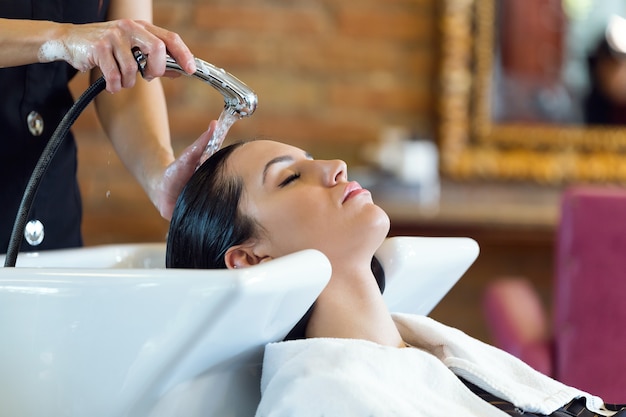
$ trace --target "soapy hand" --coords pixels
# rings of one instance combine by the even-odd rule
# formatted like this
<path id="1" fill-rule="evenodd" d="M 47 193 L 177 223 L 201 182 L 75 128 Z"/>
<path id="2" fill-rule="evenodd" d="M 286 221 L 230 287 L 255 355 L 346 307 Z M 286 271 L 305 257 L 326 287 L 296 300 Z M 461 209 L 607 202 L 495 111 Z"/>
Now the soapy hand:
<path id="1" fill-rule="evenodd" d="M 170 76 L 176 73 L 166 74 L 166 56 L 168 52 L 187 73 L 193 73 L 196 69 L 192 54 L 179 35 L 144 21 L 125 19 L 105 22 L 88 24 L 64 24 L 62 37 L 45 42 L 39 50 L 39 62 L 48 62 L 60 60 L 65 61 L 80 71 L 86 71 L 98 66 L 106 80 L 106 90 L 112 93 L 134 86 L 138 70 L 137 64 L 131 50 L 137 46 L 147 57 L 147 64 L 144 70 L 144 77 L 148 80 L 165 75 Z"/>
<path id="2" fill-rule="evenodd" d="M 170 221 L 178 196 L 200 163 L 200 159 L 213 133 L 217 126 L 217 121 L 212 121 L 209 126 L 208 130 L 201 135 L 193 144 L 186 148 L 178 158 L 173 163 L 168 166 L 164 172 L 157 191 L 156 205 L 162 217 Z"/>

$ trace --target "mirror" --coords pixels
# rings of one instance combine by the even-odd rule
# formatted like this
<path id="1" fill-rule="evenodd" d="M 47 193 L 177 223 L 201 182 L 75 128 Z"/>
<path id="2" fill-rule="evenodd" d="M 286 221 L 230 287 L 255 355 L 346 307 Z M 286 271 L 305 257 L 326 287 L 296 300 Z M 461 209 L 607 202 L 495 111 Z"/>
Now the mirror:
<path id="1" fill-rule="evenodd" d="M 442 0 L 440 13 L 441 47 L 438 138 L 441 155 L 441 166 L 443 174 L 456 179 L 488 179 L 529 181 L 555 185 L 574 182 L 626 182 L 626 125 L 586 124 L 582 121 L 582 98 L 589 88 L 582 83 L 577 90 L 555 76 L 570 58 L 567 54 L 565 32 L 575 30 L 566 13 L 549 15 L 543 11 L 540 15 L 551 19 L 550 23 L 560 37 L 552 38 L 549 44 L 552 52 L 544 55 L 551 58 L 541 60 L 542 82 L 539 86 L 518 84 L 517 90 L 506 88 L 510 82 L 511 59 L 504 55 L 511 53 L 516 44 L 509 41 L 499 28 L 499 19 L 503 19 L 501 3 L 531 3 L 527 0 Z M 560 90 L 567 90 L 569 98 L 560 94 L 560 112 L 533 114 L 516 111 L 520 108 L 528 108 L 525 103 L 538 101 L 530 93 Z M 532 47 L 521 52 L 522 64 L 527 66 L 540 55 L 537 44 L 528 32 L 524 45 Z M 552 3 L 569 7 L 575 7 L 594 2 L 579 0 L 537 0 L 548 6 Z M 510 18 L 521 17 L 519 12 L 507 14 L 507 29 L 515 24 Z M 578 69 L 582 70 L 587 60 L 585 54 L 578 53 Z M 525 18 L 519 25 L 527 32 L 532 20 Z M 564 100 L 571 104 L 578 99 L 577 110 L 563 105 Z M 551 102 L 549 93 L 543 104 Z M 506 42 L 506 49 L 498 49 Z M 579 74 L 578 81 L 585 77 Z"/>
<path id="2" fill-rule="evenodd" d="M 551 124 L 626 125 L 626 18 L 626 3 L 622 0 L 604 0 L 595 4 L 588 0 L 500 0 L 495 4 L 493 38 L 493 56 L 491 70 L 491 118 L 495 123 L 521 122 L 532 124 Z"/>

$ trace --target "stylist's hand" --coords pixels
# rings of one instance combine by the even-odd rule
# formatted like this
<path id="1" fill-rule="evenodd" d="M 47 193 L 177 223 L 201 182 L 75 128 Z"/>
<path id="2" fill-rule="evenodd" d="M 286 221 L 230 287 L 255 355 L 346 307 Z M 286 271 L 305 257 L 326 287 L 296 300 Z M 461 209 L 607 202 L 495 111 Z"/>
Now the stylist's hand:
<path id="1" fill-rule="evenodd" d="M 209 126 L 208 130 L 201 135 L 193 144 L 186 148 L 178 158 L 171 164 L 165 170 L 158 188 L 157 187 L 156 205 L 162 217 L 168 220 L 172 219 L 171 218 L 176 201 L 180 193 L 192 175 L 200 164 L 200 159 L 217 125 L 217 121 L 212 121 Z"/>
<path id="2" fill-rule="evenodd" d="M 147 64 L 144 70 L 144 77 L 148 80 L 165 75 L 166 54 L 169 53 L 186 72 L 192 74 L 196 69 L 193 55 L 178 34 L 146 22 L 126 19 L 112 21 L 77 25 L 73 24 L 62 24 L 62 34 L 59 38 L 49 41 L 41 48 L 40 61 L 45 62 L 64 60 L 80 71 L 86 71 L 98 66 L 106 80 L 106 90 L 112 93 L 134 86 L 138 71 L 138 66 L 131 50 L 137 46 L 147 57 Z"/>

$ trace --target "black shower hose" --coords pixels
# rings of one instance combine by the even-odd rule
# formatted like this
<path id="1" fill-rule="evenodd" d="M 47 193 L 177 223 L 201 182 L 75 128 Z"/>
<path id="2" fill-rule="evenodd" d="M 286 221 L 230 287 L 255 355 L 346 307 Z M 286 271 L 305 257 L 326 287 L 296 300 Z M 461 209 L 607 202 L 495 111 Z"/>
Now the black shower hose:
<path id="1" fill-rule="evenodd" d="M 17 259 L 29 213 L 31 207 L 42 179 L 49 165 L 60 145 L 65 138 L 74 122 L 90 102 L 105 88 L 106 84 L 104 77 L 100 77 L 82 94 L 65 115 L 54 132 L 43 151 L 32 173 L 23 195 L 16 217 L 13 227 L 4 263 L 4 267 L 14 267 Z"/>

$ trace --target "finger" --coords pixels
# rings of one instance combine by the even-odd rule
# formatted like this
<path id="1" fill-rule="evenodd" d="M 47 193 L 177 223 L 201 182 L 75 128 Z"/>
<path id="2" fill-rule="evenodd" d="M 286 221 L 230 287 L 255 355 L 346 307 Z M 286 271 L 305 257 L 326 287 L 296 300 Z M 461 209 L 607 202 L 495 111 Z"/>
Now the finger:
<path id="1" fill-rule="evenodd" d="M 200 158 L 202 155 L 206 146 L 217 126 L 217 121 L 212 121 L 209 125 L 208 130 L 203 133 L 196 141 L 185 149 L 181 154 L 166 170 L 163 177 L 169 180 L 162 183 L 162 196 L 158 205 L 160 213 L 165 219 L 170 220 L 176 200 L 180 192 L 198 166 Z"/>
<path id="2" fill-rule="evenodd" d="M 150 32 L 146 31 L 144 35 L 135 37 L 134 45 L 140 49 L 146 58 L 146 64 L 144 68 L 143 77 L 147 80 L 151 80 L 157 77 L 161 77 L 165 74 L 166 66 L 166 48 L 164 43 Z"/>
<path id="3" fill-rule="evenodd" d="M 120 22 L 118 27 L 108 31 L 104 36 L 94 43 L 95 50 L 94 55 L 98 58 L 100 67 L 107 81 L 107 89 L 112 92 L 118 91 L 122 88 L 129 88 L 135 85 L 137 67 L 137 63 L 131 50 L 129 37 L 125 35 L 124 26 L 127 22 Z M 108 86 L 110 82 L 111 90 Z"/>
<path id="4" fill-rule="evenodd" d="M 205 150 L 207 145 L 211 138 L 217 126 L 217 121 L 213 120 L 209 125 L 208 129 L 191 145 L 184 151 L 189 159 L 189 162 L 197 164 L 199 161 Z"/>
<path id="5" fill-rule="evenodd" d="M 196 70 L 195 60 L 193 55 L 182 39 L 178 34 L 150 24 L 148 30 L 164 42 L 167 51 L 176 61 L 186 73 L 193 74 Z"/>
<path id="6" fill-rule="evenodd" d="M 119 71 L 118 66 L 113 54 L 109 53 L 104 53 L 99 55 L 99 59 L 96 64 L 100 69 L 106 81 L 106 90 L 111 93 L 115 93 L 121 90 L 122 86 L 122 82 L 121 81 L 122 77 Z"/>
<path id="7" fill-rule="evenodd" d="M 209 123 L 209 125 L 207 131 L 196 140 L 196 141 L 203 151 L 209 141 L 212 137 L 217 127 L 218 121 L 214 120 Z"/>
<path id="8" fill-rule="evenodd" d="M 119 91 L 122 88 L 129 88 L 134 86 L 136 80 L 137 64 L 131 49 L 131 38 L 130 34 L 138 28 L 144 32 L 146 31 L 130 20 L 126 19 L 109 23 L 106 29 L 101 35 L 92 45 L 95 49 L 94 56 L 97 57 L 98 63 L 107 81 L 107 90 Z M 110 90 L 108 86 L 109 82 L 112 86 Z"/>
<path id="9" fill-rule="evenodd" d="M 114 50 L 115 57 L 121 77 L 121 86 L 124 88 L 130 88 L 135 85 L 138 69 L 138 64 L 128 44 L 125 43 L 123 46 L 117 47 Z"/>

